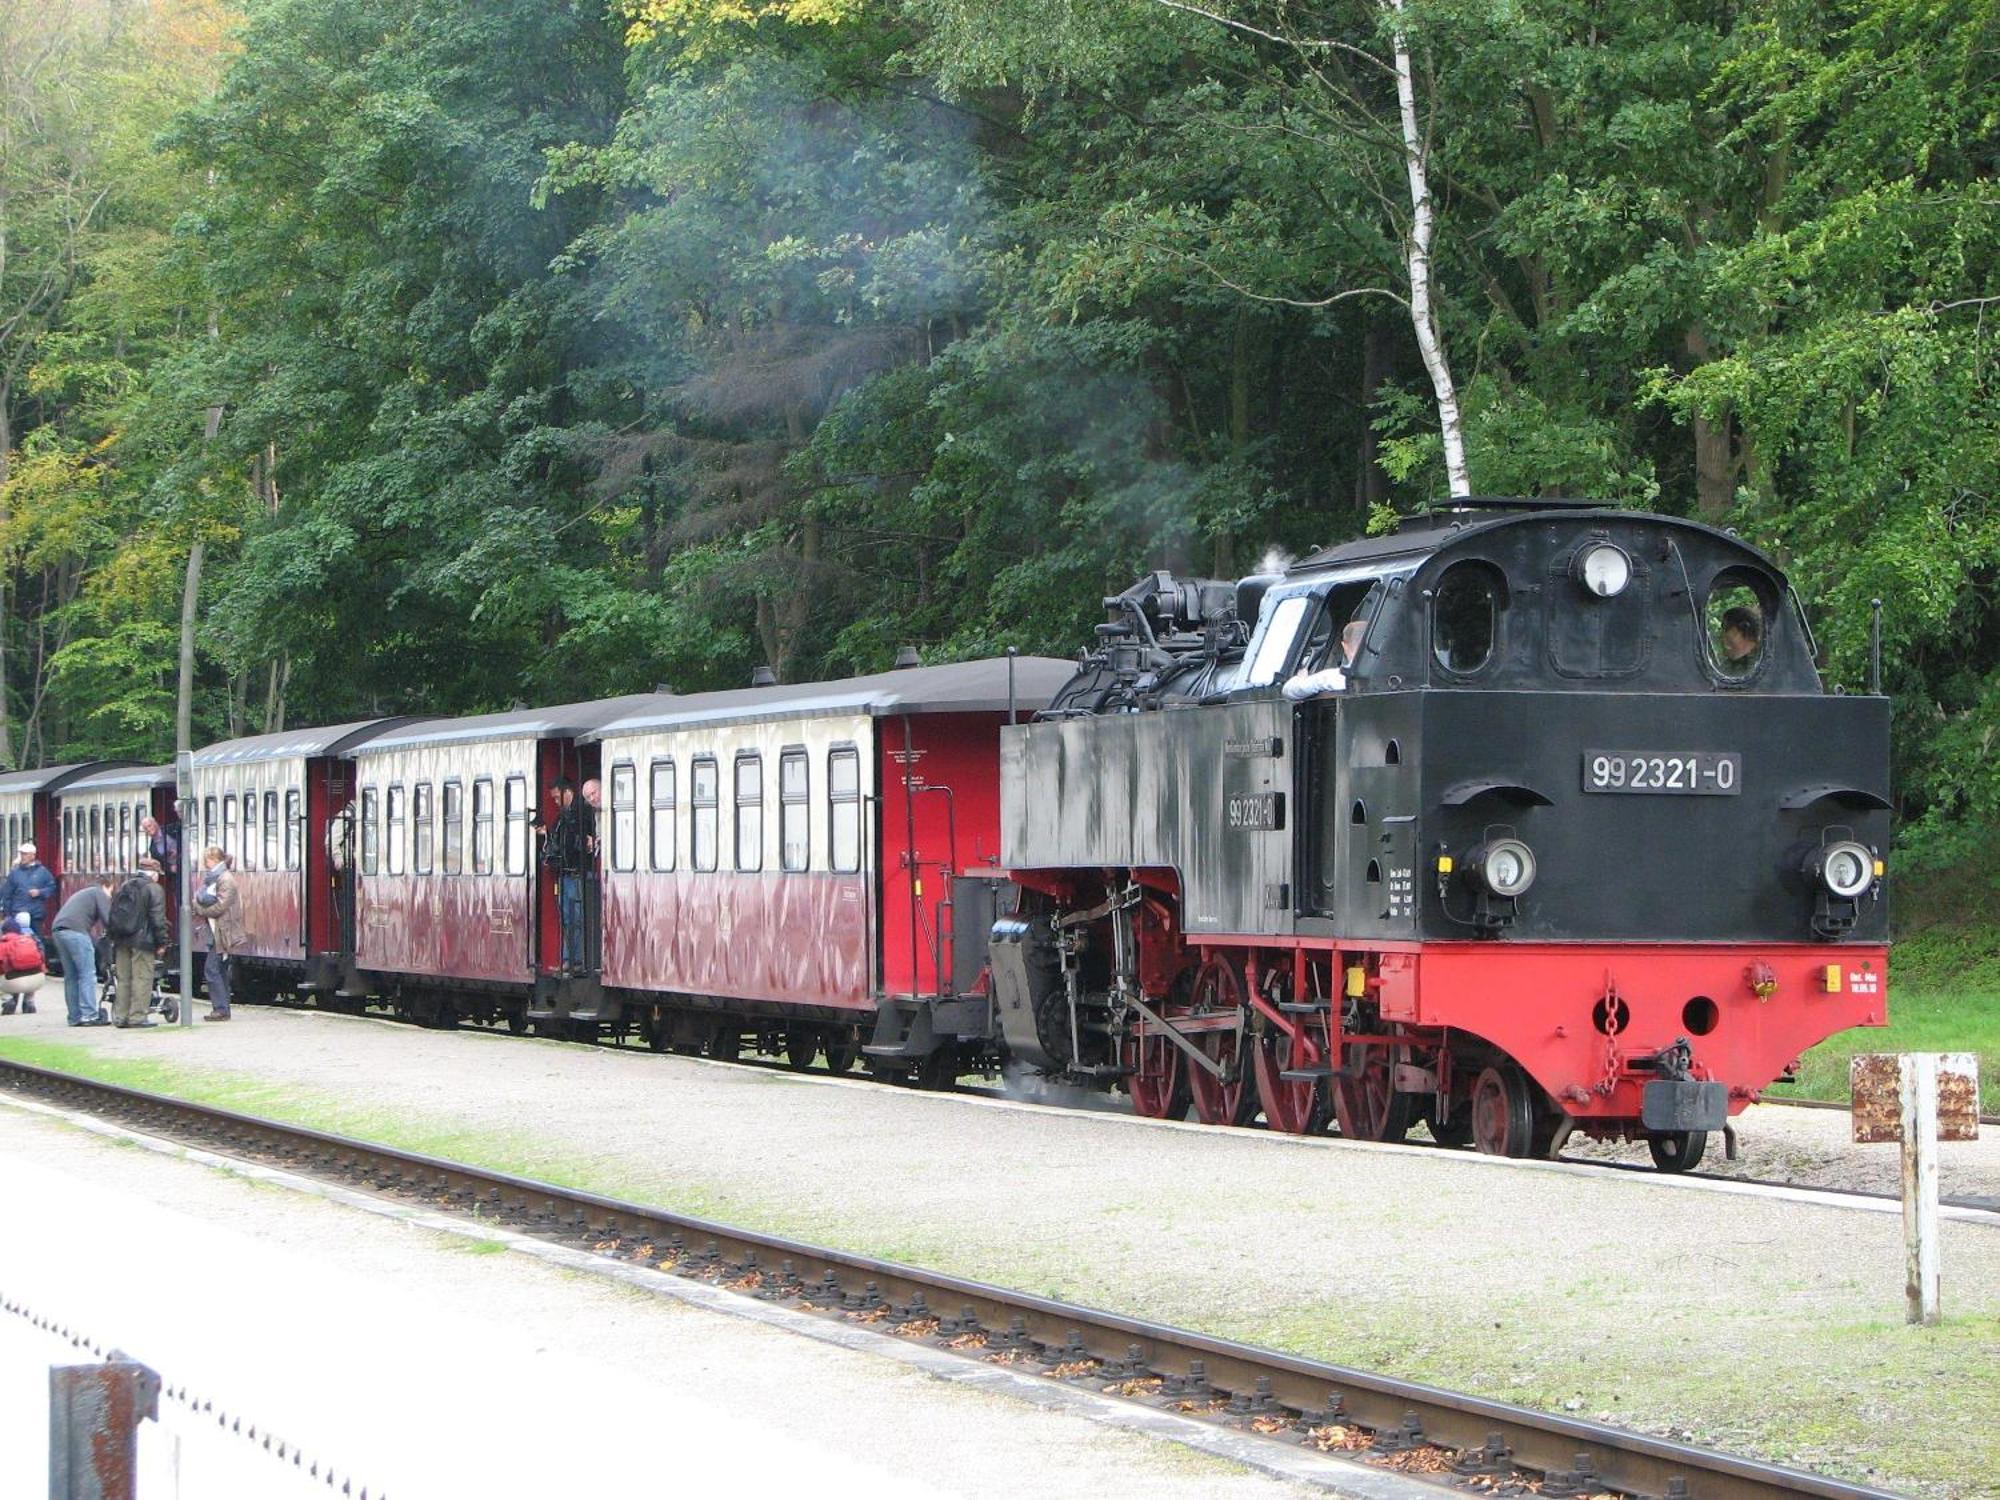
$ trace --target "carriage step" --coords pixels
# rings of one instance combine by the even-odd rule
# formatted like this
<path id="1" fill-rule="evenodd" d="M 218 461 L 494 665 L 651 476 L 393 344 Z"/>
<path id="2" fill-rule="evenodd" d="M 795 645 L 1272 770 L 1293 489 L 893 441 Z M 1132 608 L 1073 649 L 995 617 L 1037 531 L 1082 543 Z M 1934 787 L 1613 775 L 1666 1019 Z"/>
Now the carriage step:
<path id="1" fill-rule="evenodd" d="M 1281 1070 L 1280 1077 L 1282 1081 L 1293 1083 L 1309 1083 L 1329 1080 L 1335 1076 L 1334 1070 L 1328 1066 L 1317 1066 L 1308 1068 Z"/>
<path id="2" fill-rule="evenodd" d="M 1278 1009 L 1284 1014 L 1325 1014 L 1330 1012 L 1331 1004 L 1325 1001 L 1286 1002 L 1279 1003 Z"/>

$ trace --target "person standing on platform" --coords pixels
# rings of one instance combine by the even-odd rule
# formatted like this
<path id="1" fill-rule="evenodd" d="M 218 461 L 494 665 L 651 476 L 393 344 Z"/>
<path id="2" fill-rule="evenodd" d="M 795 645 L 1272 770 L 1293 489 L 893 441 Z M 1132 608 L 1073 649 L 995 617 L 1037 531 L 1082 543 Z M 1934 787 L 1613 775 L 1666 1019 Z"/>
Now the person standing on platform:
<path id="1" fill-rule="evenodd" d="M 247 943 L 247 932 L 241 913 L 241 897 L 222 848 L 210 845 L 204 853 L 204 872 L 192 899 L 194 913 L 210 923 L 210 945 L 204 967 L 204 982 L 211 1008 L 204 1021 L 225 1021 L 230 1019 L 230 956 Z"/>
<path id="2" fill-rule="evenodd" d="M 121 1028 L 152 1026 L 149 1014 L 156 962 L 165 953 L 168 937 L 165 895 L 160 882 L 160 865 L 150 857 L 140 860 L 140 873 L 126 879 L 113 899 L 106 929 L 112 942 L 115 991 L 113 1021 Z"/>
<path id="3" fill-rule="evenodd" d="M 39 861 L 34 842 L 24 842 L 19 846 L 16 863 L 0 886 L 0 912 L 18 913 L 25 910 L 31 918 L 34 937 L 46 956 L 47 906 L 57 889 L 57 883 L 51 871 Z"/>
<path id="4" fill-rule="evenodd" d="M 76 892 L 61 906 L 51 925 L 50 936 L 61 956 L 68 1023 L 73 1026 L 106 1024 L 98 995 L 95 933 L 108 930 L 112 906 L 113 877 L 105 875 Z"/>

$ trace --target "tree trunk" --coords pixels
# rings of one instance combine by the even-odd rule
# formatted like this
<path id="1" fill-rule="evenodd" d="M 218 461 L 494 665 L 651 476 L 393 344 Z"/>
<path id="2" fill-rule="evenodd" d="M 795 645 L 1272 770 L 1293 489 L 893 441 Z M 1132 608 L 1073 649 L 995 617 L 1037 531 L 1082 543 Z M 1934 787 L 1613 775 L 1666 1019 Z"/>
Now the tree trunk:
<path id="1" fill-rule="evenodd" d="M 1412 206 L 1412 222 L 1405 249 L 1411 293 L 1410 308 L 1417 342 L 1435 391 L 1449 491 L 1455 498 L 1470 494 L 1460 409 L 1431 287 L 1432 246 L 1435 230 L 1434 206 L 1428 184 L 1428 148 L 1417 118 L 1411 55 L 1402 21 L 1407 0 L 1381 0 L 1394 15 L 1392 42 L 1405 164 Z"/>
<path id="2" fill-rule="evenodd" d="M 11 713 L 7 688 L 7 664 L 6 651 L 9 583 L 12 569 L 4 557 L 0 557 L 0 769 L 15 769 Z M 5 491 L 11 472 L 11 414 L 9 408 L 11 393 L 8 382 L 0 382 L 0 528 L 4 528 L 11 518 Z"/>
<path id="3" fill-rule="evenodd" d="M 1696 412 L 1691 421 L 1695 453 L 1697 515 L 1703 520 L 1716 525 L 1728 514 L 1734 503 L 1739 467 L 1732 416 L 1726 411 L 1716 418 Z M 1685 348 L 1694 367 L 1706 362 L 1711 348 L 1703 330 L 1692 327 L 1685 336 Z"/>
<path id="4" fill-rule="evenodd" d="M 1387 476 L 1379 465 L 1379 439 L 1372 420 L 1372 408 L 1382 384 L 1391 374 L 1387 330 L 1380 318 L 1368 313 L 1364 320 L 1359 398 L 1362 424 L 1354 481 L 1354 501 L 1357 518 L 1364 523 L 1377 504 L 1386 502 L 1388 495 Z"/>

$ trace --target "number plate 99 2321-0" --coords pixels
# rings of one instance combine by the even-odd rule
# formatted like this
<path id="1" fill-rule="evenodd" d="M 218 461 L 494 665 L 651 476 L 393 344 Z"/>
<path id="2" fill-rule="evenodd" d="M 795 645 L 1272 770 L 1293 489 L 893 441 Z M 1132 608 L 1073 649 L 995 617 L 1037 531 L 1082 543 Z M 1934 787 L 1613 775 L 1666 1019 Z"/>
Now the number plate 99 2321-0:
<path id="1" fill-rule="evenodd" d="M 1585 750 L 1582 760 L 1582 784 L 1584 792 L 1704 795 L 1739 795 L 1741 790 L 1741 755 L 1735 752 L 1685 751 L 1608 751 Z"/>

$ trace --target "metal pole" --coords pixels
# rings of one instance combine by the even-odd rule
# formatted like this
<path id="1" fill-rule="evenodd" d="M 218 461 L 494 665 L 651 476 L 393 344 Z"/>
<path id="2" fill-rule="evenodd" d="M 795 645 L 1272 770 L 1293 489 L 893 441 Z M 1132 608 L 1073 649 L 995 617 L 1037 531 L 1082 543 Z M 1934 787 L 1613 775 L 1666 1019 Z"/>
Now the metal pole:
<path id="1" fill-rule="evenodd" d="M 178 918 L 180 1003 L 179 1022 L 184 1027 L 191 1027 L 194 1019 L 192 944 L 193 927 L 192 896 L 194 888 L 193 871 L 199 853 L 190 847 L 189 831 L 195 825 L 191 815 L 194 805 L 191 751 L 182 751 L 176 757 L 176 788 L 181 824 L 180 847 L 180 893 Z"/>
<path id="2" fill-rule="evenodd" d="M 49 1500 L 136 1500 L 137 1427 L 140 1421 L 158 1418 L 159 1377 L 152 1370 L 114 1351 L 103 1364 L 50 1367 Z"/>
<path id="3" fill-rule="evenodd" d="M 1019 653 L 1018 648 L 1010 646 L 1006 648 L 1008 693 L 1008 722 L 1011 727 L 1018 723 L 1016 703 L 1015 663 Z"/>

